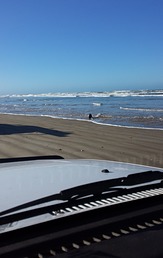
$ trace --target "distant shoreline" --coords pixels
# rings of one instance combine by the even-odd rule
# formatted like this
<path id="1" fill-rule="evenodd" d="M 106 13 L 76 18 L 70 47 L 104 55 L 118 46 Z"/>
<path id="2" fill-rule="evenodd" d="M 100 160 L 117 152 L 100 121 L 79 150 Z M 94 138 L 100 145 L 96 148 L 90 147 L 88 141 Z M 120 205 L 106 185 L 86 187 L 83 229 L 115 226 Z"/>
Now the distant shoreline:
<path id="1" fill-rule="evenodd" d="M 6 113 L 0 113 L 0 115 L 4 115 L 19 116 L 36 117 L 45 117 L 53 119 L 69 120 L 76 121 L 87 122 L 91 122 L 98 125 L 107 126 L 124 128 L 133 129 L 137 129 L 154 130 L 159 130 L 163 131 L 163 128 L 151 127 L 142 127 L 130 126 L 120 125 L 105 123 L 96 122 L 96 120 L 94 118 L 90 120 L 88 119 L 71 118 L 61 117 L 54 116 L 48 115 L 38 115 L 26 114 L 22 114 Z"/>
<path id="2" fill-rule="evenodd" d="M 42 116 L 32 116 L 0 114 L 0 158 L 32 156 L 47 155 L 59 155 L 66 159 L 96 159 L 109 160 L 132 163 L 137 164 L 141 164 L 156 167 L 163 167 L 163 131 L 155 129 L 145 130 L 135 128 L 131 128 L 101 125 L 87 121 L 72 120 L 68 119 L 53 118 Z"/>

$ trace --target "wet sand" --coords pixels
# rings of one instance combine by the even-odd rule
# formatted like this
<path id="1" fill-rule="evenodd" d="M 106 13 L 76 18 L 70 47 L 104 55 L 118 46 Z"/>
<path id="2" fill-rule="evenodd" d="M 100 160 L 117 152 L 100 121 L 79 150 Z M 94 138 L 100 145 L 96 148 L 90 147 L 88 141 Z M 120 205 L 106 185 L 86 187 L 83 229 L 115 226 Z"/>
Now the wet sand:
<path id="1" fill-rule="evenodd" d="M 66 159 L 99 159 L 119 161 L 154 166 L 163 168 L 163 130 L 140 129 L 100 125 L 90 122 L 59 119 L 55 119 L 47 117 L 36 117 L 12 115 L 0 115 L 0 158 L 20 157 L 44 155 L 59 155 Z"/>

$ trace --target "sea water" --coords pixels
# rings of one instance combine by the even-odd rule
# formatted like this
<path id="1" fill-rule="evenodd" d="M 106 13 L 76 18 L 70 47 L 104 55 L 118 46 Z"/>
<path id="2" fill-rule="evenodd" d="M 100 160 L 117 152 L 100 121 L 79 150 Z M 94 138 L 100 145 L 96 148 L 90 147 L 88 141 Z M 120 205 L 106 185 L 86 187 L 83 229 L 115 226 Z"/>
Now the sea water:
<path id="1" fill-rule="evenodd" d="M 47 116 L 56 118 L 80 120 L 85 120 L 89 121 L 89 114 L 92 114 L 92 122 L 109 125 L 133 127 L 156 128 L 163 129 L 163 90 L 151 90 L 129 91 L 124 90 L 124 91 L 101 92 L 59 93 L 35 94 L 7 95 L 0 96 L 0 114 L 14 114 L 36 116 Z"/>

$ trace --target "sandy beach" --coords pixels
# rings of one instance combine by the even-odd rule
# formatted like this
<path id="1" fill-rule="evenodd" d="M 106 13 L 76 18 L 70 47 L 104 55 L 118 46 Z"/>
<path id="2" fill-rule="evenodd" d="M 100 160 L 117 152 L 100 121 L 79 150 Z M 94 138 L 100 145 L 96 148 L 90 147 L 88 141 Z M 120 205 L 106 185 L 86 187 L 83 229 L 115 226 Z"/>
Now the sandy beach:
<path id="1" fill-rule="evenodd" d="M 44 155 L 59 155 L 66 159 L 99 159 L 119 161 L 147 165 L 158 167 L 163 167 L 163 130 L 140 129 L 101 125 L 96 124 L 91 122 L 59 119 L 55 119 L 47 117 L 36 117 L 16 115 L 0 115 L 0 158 L 20 157 Z"/>

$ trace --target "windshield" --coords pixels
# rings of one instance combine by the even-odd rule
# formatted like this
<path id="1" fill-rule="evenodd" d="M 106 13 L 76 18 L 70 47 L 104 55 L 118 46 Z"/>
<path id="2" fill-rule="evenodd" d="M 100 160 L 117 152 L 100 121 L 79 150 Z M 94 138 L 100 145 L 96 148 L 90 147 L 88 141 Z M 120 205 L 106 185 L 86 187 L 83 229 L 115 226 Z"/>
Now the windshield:
<path id="1" fill-rule="evenodd" d="M 25 157 L 33 156 L 58 155 L 66 159 L 100 159 L 127 162 L 158 167 L 163 167 L 163 86 L 162 73 L 163 61 L 162 54 L 163 50 L 162 31 L 163 18 L 162 14 L 163 4 L 159 1 L 140 1 L 98 1 L 94 0 L 86 1 L 25 1 L 2 1 L 0 5 L 1 36 L 0 85 L 0 116 L 1 120 L 0 131 L 0 158 Z"/>
<path id="2" fill-rule="evenodd" d="M 163 83 L 162 74 L 163 60 L 162 55 L 163 51 L 162 32 L 163 17 L 162 13 L 163 5 L 161 1 L 142 1 L 110 1 L 106 0 L 100 1 L 93 0 L 85 1 L 64 0 L 58 1 L 18 1 L 4 1 L 0 3 L 1 38 L 0 79 L 0 159 L 8 158 L 53 155 L 59 156 L 65 159 L 89 159 L 117 161 L 163 168 Z M 63 182 L 67 179 L 63 177 Z"/>
<path id="3" fill-rule="evenodd" d="M 161 242 L 163 235 L 163 125 L 163 1 L 159 0 L 30 0 L 0 0 L 0 257 L 30 257 L 109 257 L 163 257 L 163 246 Z"/>

